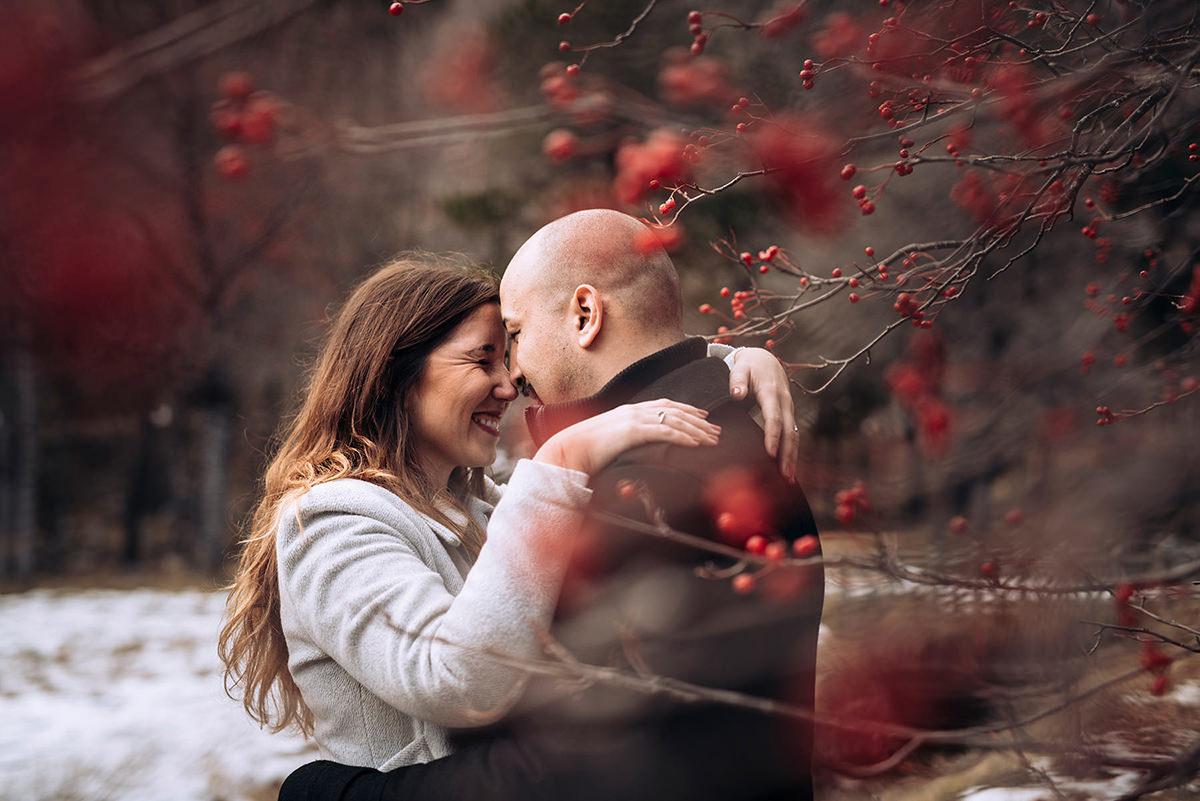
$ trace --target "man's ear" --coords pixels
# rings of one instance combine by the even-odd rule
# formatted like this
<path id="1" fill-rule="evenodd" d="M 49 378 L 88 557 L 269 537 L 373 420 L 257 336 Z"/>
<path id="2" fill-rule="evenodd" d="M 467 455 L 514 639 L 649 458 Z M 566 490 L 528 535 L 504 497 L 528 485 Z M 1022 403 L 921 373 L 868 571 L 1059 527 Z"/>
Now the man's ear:
<path id="1" fill-rule="evenodd" d="M 585 284 L 577 287 L 574 294 L 572 304 L 572 315 L 575 322 L 575 332 L 578 338 L 579 347 L 586 349 L 590 347 L 600 332 L 603 320 L 603 304 L 598 292 L 593 286 Z"/>

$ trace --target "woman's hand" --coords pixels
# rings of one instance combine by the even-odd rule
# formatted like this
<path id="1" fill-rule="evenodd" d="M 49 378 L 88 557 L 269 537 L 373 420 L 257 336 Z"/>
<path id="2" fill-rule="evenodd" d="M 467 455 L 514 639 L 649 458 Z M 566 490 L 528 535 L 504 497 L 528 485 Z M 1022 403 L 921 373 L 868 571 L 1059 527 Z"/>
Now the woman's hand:
<path id="1" fill-rule="evenodd" d="M 664 399 L 620 406 L 570 426 L 547 440 L 534 456 L 534 460 L 548 463 L 594 475 L 621 453 L 636 446 L 651 443 L 663 443 L 690 447 L 716 444 L 721 428 L 707 421 L 708 412 L 693 406 Z"/>
<path id="2" fill-rule="evenodd" d="M 741 400 L 751 393 L 762 412 L 764 420 L 765 446 L 768 453 L 778 459 L 780 472 L 789 480 L 794 482 L 799 450 L 799 435 L 787 374 L 777 358 L 767 350 L 759 348 L 741 348 L 734 353 L 730 379 L 730 395 Z"/>

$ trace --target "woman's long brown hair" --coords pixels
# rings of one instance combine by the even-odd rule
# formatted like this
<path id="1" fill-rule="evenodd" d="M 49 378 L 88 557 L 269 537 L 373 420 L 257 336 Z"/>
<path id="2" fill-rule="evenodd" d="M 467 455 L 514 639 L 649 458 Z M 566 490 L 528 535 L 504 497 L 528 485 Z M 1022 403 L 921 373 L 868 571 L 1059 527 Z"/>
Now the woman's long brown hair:
<path id="1" fill-rule="evenodd" d="M 288 652 L 281 625 L 276 550 L 276 516 L 284 500 L 317 484 L 345 477 L 371 481 L 396 493 L 417 510 L 460 532 L 468 549 L 477 554 L 485 534 L 465 513 L 466 525 L 456 524 L 432 501 L 446 489 L 434 487 L 419 466 L 406 403 L 421 374 L 428 354 L 462 321 L 482 304 L 499 301 L 496 277 L 455 257 L 408 253 L 381 268 L 356 287 L 336 317 L 306 384 L 299 411 L 280 427 L 281 442 L 264 475 L 261 499 L 253 512 L 234 579 L 228 587 L 226 618 L 219 636 L 218 652 L 225 665 L 225 693 L 240 685 L 241 700 L 250 716 L 276 733 L 294 724 L 305 737 L 313 733 L 313 716 L 287 668 Z M 461 504 L 469 493 L 479 494 L 482 488 L 481 470 L 457 470 L 451 480 L 452 502 Z"/>

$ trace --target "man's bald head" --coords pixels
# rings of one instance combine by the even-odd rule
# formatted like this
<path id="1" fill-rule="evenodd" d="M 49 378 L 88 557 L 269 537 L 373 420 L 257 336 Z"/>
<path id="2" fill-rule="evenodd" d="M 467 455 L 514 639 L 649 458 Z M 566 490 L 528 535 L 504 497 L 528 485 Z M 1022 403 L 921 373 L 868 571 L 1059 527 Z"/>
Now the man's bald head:
<path id="1" fill-rule="evenodd" d="M 504 280 L 522 285 L 535 283 L 543 289 L 546 298 L 564 297 L 581 284 L 590 284 L 610 298 L 610 311 L 630 321 L 631 326 L 655 332 L 665 330 L 674 335 L 681 335 L 681 301 L 678 275 L 669 257 L 644 224 L 632 216 L 611 209 L 589 209 L 569 214 L 542 227 L 522 245 L 505 270 Z"/>
<path id="2" fill-rule="evenodd" d="M 669 257 L 645 225 L 633 217 L 607 208 L 572 213 L 541 228 L 523 244 L 508 265 L 501 283 L 501 305 L 510 332 L 520 332 L 514 345 L 514 372 L 532 384 L 544 401 L 551 402 L 589 395 L 627 364 L 682 339 L 682 311 L 678 276 Z"/>

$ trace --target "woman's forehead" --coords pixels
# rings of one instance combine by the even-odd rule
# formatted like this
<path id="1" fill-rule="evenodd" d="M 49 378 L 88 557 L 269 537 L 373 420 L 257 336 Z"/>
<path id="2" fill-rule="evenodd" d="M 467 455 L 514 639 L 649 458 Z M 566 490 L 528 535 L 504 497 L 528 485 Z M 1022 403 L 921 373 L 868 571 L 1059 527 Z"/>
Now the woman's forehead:
<path id="1" fill-rule="evenodd" d="M 498 303 L 486 303 L 476 309 L 461 322 L 451 333 L 447 340 L 456 344 L 468 343 L 468 347 L 476 347 L 485 342 L 504 341 L 506 333 L 502 323 Z"/>

